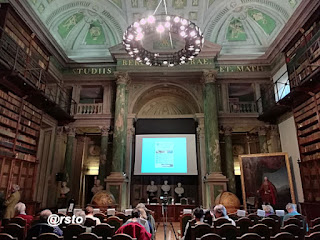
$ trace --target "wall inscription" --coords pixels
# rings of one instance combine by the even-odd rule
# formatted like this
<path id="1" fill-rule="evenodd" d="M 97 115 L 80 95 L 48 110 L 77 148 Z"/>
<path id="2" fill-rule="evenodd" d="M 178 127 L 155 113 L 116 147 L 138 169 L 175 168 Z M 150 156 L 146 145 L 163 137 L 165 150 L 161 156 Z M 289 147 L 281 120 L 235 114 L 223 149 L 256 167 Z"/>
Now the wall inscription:
<path id="1" fill-rule="evenodd" d="M 96 68 L 75 68 L 71 70 L 72 73 L 76 75 L 110 75 L 114 73 L 115 68 L 109 67 L 98 67 Z"/>

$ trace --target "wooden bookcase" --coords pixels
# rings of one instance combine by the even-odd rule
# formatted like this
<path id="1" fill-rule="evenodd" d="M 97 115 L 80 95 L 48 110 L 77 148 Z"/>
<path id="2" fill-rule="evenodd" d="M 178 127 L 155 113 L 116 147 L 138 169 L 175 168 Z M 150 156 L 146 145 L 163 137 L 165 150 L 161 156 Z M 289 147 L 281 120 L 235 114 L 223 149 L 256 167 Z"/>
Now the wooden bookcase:
<path id="1" fill-rule="evenodd" d="M 10 92 L 6 92 L 0 89 L 0 168 L 1 166 L 0 175 L 1 182 L 0 185 L 0 191 L 4 191 L 7 196 L 10 190 L 9 188 L 13 183 L 21 185 L 22 195 L 24 200 L 32 200 L 33 192 L 36 174 L 37 160 L 36 156 L 37 152 L 37 147 L 42 117 L 42 112 L 23 99 Z"/>

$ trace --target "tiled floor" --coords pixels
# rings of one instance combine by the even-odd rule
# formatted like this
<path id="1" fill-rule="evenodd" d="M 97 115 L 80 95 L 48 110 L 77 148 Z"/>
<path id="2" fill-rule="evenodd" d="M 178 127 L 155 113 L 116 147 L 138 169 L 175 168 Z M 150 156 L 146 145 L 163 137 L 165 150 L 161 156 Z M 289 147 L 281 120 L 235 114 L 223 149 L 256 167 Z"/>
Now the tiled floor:
<path id="1" fill-rule="evenodd" d="M 178 222 L 172 222 L 173 230 L 170 223 L 167 224 L 167 229 L 166 240 L 176 240 L 175 235 L 174 237 L 173 228 L 176 234 L 178 240 L 179 239 L 178 232 L 179 230 L 180 232 L 180 223 Z M 156 226 L 157 226 L 156 239 L 157 240 L 164 240 L 164 228 L 163 223 L 157 223 Z"/>

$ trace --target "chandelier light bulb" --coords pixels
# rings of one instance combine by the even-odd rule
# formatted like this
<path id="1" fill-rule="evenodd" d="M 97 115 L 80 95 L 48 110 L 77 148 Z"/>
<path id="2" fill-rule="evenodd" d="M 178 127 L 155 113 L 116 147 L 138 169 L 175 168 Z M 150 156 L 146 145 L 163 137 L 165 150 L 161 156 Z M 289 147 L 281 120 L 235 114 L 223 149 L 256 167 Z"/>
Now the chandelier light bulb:
<path id="1" fill-rule="evenodd" d="M 171 25 L 170 22 L 166 22 L 165 25 L 166 28 L 170 28 Z"/>
<path id="2" fill-rule="evenodd" d="M 182 19 L 184 20 L 181 20 L 181 22 L 183 25 L 187 25 L 188 21 L 186 19 Z"/>
<path id="3" fill-rule="evenodd" d="M 142 28 L 140 27 L 139 27 L 135 30 L 139 33 L 143 32 L 142 31 Z"/>
<path id="4" fill-rule="evenodd" d="M 195 43 L 199 45 L 201 42 L 198 38 L 195 42 Z"/>
<path id="5" fill-rule="evenodd" d="M 180 19 L 178 16 L 174 18 L 174 22 L 177 23 L 181 20 Z"/>
<path id="6" fill-rule="evenodd" d="M 170 19 L 170 16 L 166 16 L 166 21 L 170 21 L 171 17 Z"/>
<path id="7" fill-rule="evenodd" d="M 196 33 L 195 31 L 191 31 L 190 34 L 191 37 L 193 37 L 197 34 Z"/>
<path id="8" fill-rule="evenodd" d="M 138 22 L 135 22 L 134 25 L 134 27 L 138 28 L 140 25 Z"/>
<path id="9" fill-rule="evenodd" d="M 136 39 L 138 41 L 143 40 L 141 39 L 145 36 L 141 33 L 138 33 Z"/>
<path id="10" fill-rule="evenodd" d="M 182 31 L 181 30 L 180 34 L 183 38 L 184 37 L 186 36 L 186 32 Z"/>
<path id="11" fill-rule="evenodd" d="M 165 65 L 169 63 L 167 61 L 163 61 L 163 65 L 164 63 Z"/>
<path id="12" fill-rule="evenodd" d="M 183 30 L 181 31 L 185 30 L 185 26 L 180 26 L 180 30 Z"/>
<path id="13" fill-rule="evenodd" d="M 163 25 L 159 25 L 156 29 L 157 32 L 162 33 L 164 32 L 165 28 L 164 29 Z"/>
<path id="14" fill-rule="evenodd" d="M 151 24 L 155 22 L 155 17 L 151 15 L 152 16 L 149 16 L 147 20 L 149 24 L 150 23 Z"/>
<path id="15" fill-rule="evenodd" d="M 128 37 L 128 39 L 132 40 L 134 37 L 132 34 L 129 34 Z"/>
<path id="16" fill-rule="evenodd" d="M 146 23 L 146 21 L 143 17 L 140 21 L 140 22 L 141 25 L 145 25 Z"/>

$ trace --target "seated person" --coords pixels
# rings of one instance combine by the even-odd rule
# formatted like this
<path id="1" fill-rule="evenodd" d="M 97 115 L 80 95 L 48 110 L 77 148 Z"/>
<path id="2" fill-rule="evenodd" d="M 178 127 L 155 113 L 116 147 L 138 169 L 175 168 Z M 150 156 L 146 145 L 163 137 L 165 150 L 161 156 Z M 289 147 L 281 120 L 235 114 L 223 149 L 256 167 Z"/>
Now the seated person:
<path id="1" fill-rule="evenodd" d="M 85 210 L 85 216 L 86 220 L 88 218 L 95 220 L 96 224 L 96 225 L 101 224 L 101 222 L 99 218 L 93 216 L 93 207 L 89 206 L 87 206 Z"/>
<path id="2" fill-rule="evenodd" d="M 213 218 L 213 216 L 210 210 L 207 210 L 204 215 L 204 222 L 210 225 L 211 226 L 212 226 Z"/>
<path id="3" fill-rule="evenodd" d="M 123 225 L 117 230 L 115 234 L 125 233 L 126 234 L 130 235 L 132 238 L 140 240 L 150 240 L 151 238 L 151 234 L 145 230 L 145 228 L 137 222 L 130 222 L 130 223 Z"/>
<path id="4" fill-rule="evenodd" d="M 141 211 L 138 209 L 136 208 L 132 210 L 131 218 L 124 223 L 123 225 L 125 225 L 135 222 L 139 223 L 140 225 L 144 227 L 147 232 L 150 233 L 150 228 L 147 220 L 143 219 L 141 215 Z"/>
<path id="5" fill-rule="evenodd" d="M 203 221 L 204 213 L 203 209 L 202 209 L 198 207 L 193 210 L 193 215 L 195 219 L 194 227 L 196 225 L 202 224 L 206 224 Z M 186 225 L 183 239 L 186 240 L 190 240 L 191 238 L 191 228 L 190 223 L 189 221 Z"/>
<path id="6" fill-rule="evenodd" d="M 289 202 L 286 206 L 286 211 L 287 209 L 288 214 L 286 214 L 283 218 L 282 225 L 284 225 L 284 222 L 290 218 L 297 215 L 301 215 L 301 214 L 297 212 L 296 208 L 296 204 L 290 203 Z M 309 232 L 308 225 L 305 220 L 303 220 L 303 224 L 305 229 L 308 233 L 308 230 Z"/>
<path id="7" fill-rule="evenodd" d="M 213 210 L 214 214 L 214 218 L 215 220 L 222 217 L 229 220 L 231 224 L 235 226 L 236 225 L 234 221 L 234 220 L 231 219 L 227 214 L 226 208 L 221 204 L 217 205 L 216 205 Z"/>
<path id="8" fill-rule="evenodd" d="M 52 216 L 52 212 L 48 209 L 44 210 L 40 213 L 40 222 L 29 229 L 26 240 L 32 240 L 34 236 L 35 237 L 38 237 L 40 234 L 49 232 L 57 234 L 59 236 L 63 236 L 63 232 L 62 231 L 58 226 L 52 227 L 51 228 L 48 224 L 48 219 L 51 214 Z M 53 232 L 52 230 L 53 228 Z"/>
<path id="9" fill-rule="evenodd" d="M 140 204 L 137 204 L 136 208 L 139 209 L 143 208 L 146 213 L 148 222 L 149 222 L 151 227 L 150 228 L 150 232 L 152 235 L 152 239 L 156 238 L 155 237 L 156 228 L 156 224 L 154 218 L 150 212 L 150 210 L 149 210 L 144 206 L 146 205 L 142 203 L 138 203 Z"/>
<path id="10" fill-rule="evenodd" d="M 272 206 L 270 205 L 264 205 L 266 206 L 262 209 L 265 211 L 265 217 L 267 217 L 273 214 L 274 214 L 274 210 Z"/>
<path id="11" fill-rule="evenodd" d="M 15 205 L 15 207 L 16 217 L 18 217 L 22 218 L 26 220 L 27 227 L 28 229 L 30 225 L 31 227 L 31 223 L 33 219 L 33 216 L 29 215 L 26 214 L 26 207 L 24 203 L 20 202 Z"/>
<path id="12" fill-rule="evenodd" d="M 77 211 L 75 214 L 76 217 L 81 217 L 83 219 L 80 225 L 82 225 L 82 227 L 85 223 L 86 216 L 85 211 L 81 210 L 82 211 Z"/>

